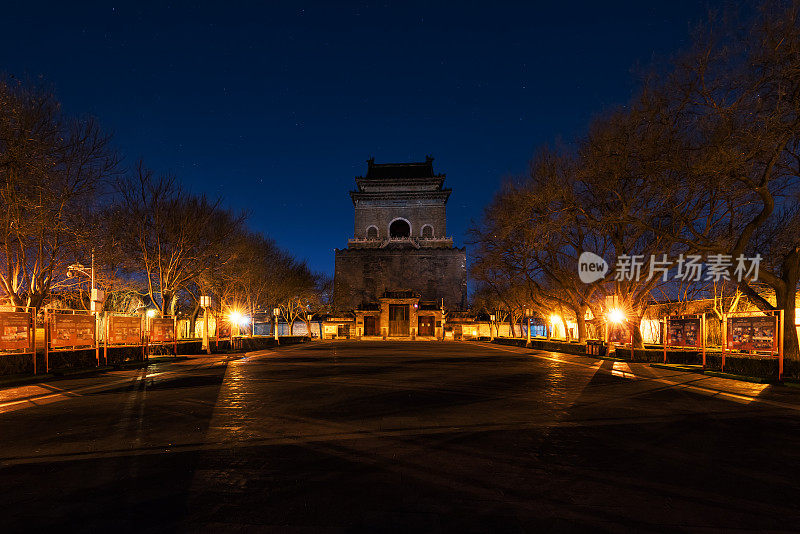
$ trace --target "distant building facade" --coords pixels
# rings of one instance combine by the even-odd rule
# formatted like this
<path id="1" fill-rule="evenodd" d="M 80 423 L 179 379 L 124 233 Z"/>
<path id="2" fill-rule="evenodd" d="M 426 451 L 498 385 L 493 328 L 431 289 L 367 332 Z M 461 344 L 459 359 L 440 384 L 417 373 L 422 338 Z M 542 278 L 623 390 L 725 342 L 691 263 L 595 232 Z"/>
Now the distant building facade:
<path id="1" fill-rule="evenodd" d="M 377 164 L 370 158 L 366 175 L 356 177 L 356 188 L 350 194 L 355 209 L 353 238 L 348 241 L 348 247 L 335 251 L 334 303 L 339 310 L 379 310 L 383 299 L 397 299 L 398 292 L 403 292 L 403 300 L 416 299 L 416 303 L 392 304 L 393 318 L 385 317 L 385 321 L 406 317 L 410 325 L 408 332 L 422 328 L 428 333 L 428 318 L 420 328 L 412 322 L 411 312 L 406 313 L 397 307 L 403 305 L 412 306 L 413 310 L 446 308 L 459 310 L 465 308 L 467 292 L 466 250 L 457 248 L 446 232 L 446 205 L 452 190 L 444 188 L 445 174 L 434 174 L 432 157 L 426 157 L 425 162 Z M 379 325 L 373 328 L 380 334 L 389 325 Z"/>

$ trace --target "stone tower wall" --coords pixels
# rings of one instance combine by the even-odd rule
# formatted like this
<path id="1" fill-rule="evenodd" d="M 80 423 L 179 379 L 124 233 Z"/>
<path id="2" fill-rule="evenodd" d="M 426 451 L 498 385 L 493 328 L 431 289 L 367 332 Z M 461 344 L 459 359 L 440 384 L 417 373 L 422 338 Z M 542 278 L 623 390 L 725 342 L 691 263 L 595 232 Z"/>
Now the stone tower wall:
<path id="1" fill-rule="evenodd" d="M 466 305 L 467 285 L 466 252 L 464 248 L 447 248 L 443 249 L 349 249 L 337 250 L 335 254 L 334 299 L 337 308 L 344 310 L 356 308 L 365 303 L 376 303 L 385 290 L 410 289 L 419 294 L 422 300 L 439 302 L 443 297 L 446 308 L 463 309 Z"/>
<path id="2" fill-rule="evenodd" d="M 411 235 L 419 238 L 422 227 L 427 224 L 433 226 L 433 237 L 446 237 L 446 208 L 444 204 L 432 205 L 412 202 L 395 205 L 377 206 L 373 205 L 359 206 L 355 208 L 354 229 L 354 238 L 365 238 L 369 226 L 376 226 L 378 230 L 378 238 L 383 239 L 388 238 L 388 230 L 390 222 L 397 218 L 406 219 L 411 225 Z"/>

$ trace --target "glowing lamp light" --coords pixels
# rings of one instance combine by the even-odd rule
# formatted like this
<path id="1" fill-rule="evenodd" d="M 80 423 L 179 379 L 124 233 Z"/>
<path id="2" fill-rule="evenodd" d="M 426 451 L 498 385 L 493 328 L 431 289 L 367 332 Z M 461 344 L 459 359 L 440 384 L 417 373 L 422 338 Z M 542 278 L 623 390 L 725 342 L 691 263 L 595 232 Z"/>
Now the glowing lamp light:
<path id="1" fill-rule="evenodd" d="M 229 314 L 229 318 L 232 323 L 240 324 L 243 317 L 241 313 L 237 311 L 234 311 Z"/>
<path id="2" fill-rule="evenodd" d="M 148 309 L 146 313 L 147 317 L 151 318 L 156 316 L 155 315 L 157 314 L 157 311 L 158 310 L 150 308 L 152 309 Z"/>
<path id="3" fill-rule="evenodd" d="M 241 326 L 245 326 L 249 325 L 251 320 L 250 317 L 246 316 L 242 316 L 244 317 L 241 317 L 238 324 Z"/>
<path id="4" fill-rule="evenodd" d="M 617 308 L 615 308 L 610 310 L 608 314 L 608 318 L 611 322 L 618 323 L 625 321 L 625 315 L 623 311 Z"/>
<path id="5" fill-rule="evenodd" d="M 553 314 L 550 318 L 551 323 L 555 324 L 556 323 L 560 321 L 560 317 L 557 315 Z"/>

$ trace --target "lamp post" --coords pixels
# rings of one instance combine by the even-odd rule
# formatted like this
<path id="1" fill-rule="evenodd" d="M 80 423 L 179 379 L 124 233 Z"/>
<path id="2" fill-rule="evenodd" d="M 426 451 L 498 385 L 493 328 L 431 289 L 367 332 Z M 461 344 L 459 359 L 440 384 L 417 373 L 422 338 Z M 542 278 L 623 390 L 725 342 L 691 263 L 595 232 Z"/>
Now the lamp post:
<path id="1" fill-rule="evenodd" d="M 206 351 L 207 355 L 211 353 L 209 339 L 208 316 L 208 309 L 210 306 L 210 296 L 204 296 L 206 295 L 200 297 L 200 304 L 204 311 L 204 322 L 203 331 L 202 350 Z"/>
<path id="2" fill-rule="evenodd" d="M 68 266 L 67 271 L 67 275 L 70 279 L 76 272 L 84 275 L 90 278 L 91 287 L 90 288 L 90 308 L 94 315 L 101 311 L 96 303 L 101 303 L 105 300 L 104 292 L 96 289 L 95 282 L 94 251 L 92 251 L 91 258 L 91 266 L 88 272 L 84 265 L 80 263 L 76 263 Z"/>
<path id="3" fill-rule="evenodd" d="M 240 336 L 240 324 L 243 318 L 241 312 L 234 310 L 229 315 L 229 320 L 231 327 L 231 337 L 234 338 L 233 330 L 233 326 L 236 325 L 236 336 Z"/>
<path id="4" fill-rule="evenodd" d="M 606 354 L 610 354 L 615 351 L 615 343 L 611 341 L 611 330 L 608 325 L 609 322 L 619 325 L 624 323 L 626 319 L 625 313 L 619 308 L 611 308 L 606 315 L 606 340 L 608 348 Z M 631 339 L 631 350 L 633 346 Z"/>
<path id="5" fill-rule="evenodd" d="M 311 320 L 313 316 L 313 312 L 309 309 L 307 309 L 306 312 L 307 334 L 307 335 L 310 341 L 312 337 L 311 334 Z"/>
<path id="6" fill-rule="evenodd" d="M 441 341 L 445 341 L 445 320 L 446 322 L 445 313 L 445 309 L 443 299 L 442 297 L 441 304 L 441 309 L 440 307 L 441 313 Z"/>
<path id="7" fill-rule="evenodd" d="M 77 272 L 86 276 L 90 278 L 91 282 L 91 290 L 93 291 L 95 288 L 94 265 L 94 252 L 92 252 L 91 259 L 91 267 L 89 271 L 87 271 L 84 265 L 80 263 L 76 263 L 68 266 L 67 271 L 67 275 L 70 279 L 76 271 Z"/>
<path id="8" fill-rule="evenodd" d="M 94 250 L 92 250 L 91 257 L 91 267 L 89 273 L 81 263 L 69 265 L 67 269 L 67 277 L 70 278 L 77 272 L 90 278 L 91 283 L 90 296 L 90 311 L 95 317 L 95 346 L 96 358 L 99 366 L 99 334 L 101 329 L 99 326 L 100 318 L 99 313 L 102 309 L 102 304 L 105 299 L 104 292 L 96 289 L 95 285 Z M 35 327 L 34 329 L 34 337 L 35 335 Z"/>
<path id="9" fill-rule="evenodd" d="M 493 323 L 494 324 L 496 316 L 494 315 L 496 314 L 491 314 L 490 317 L 490 341 L 493 341 L 494 339 L 494 335 L 492 327 Z"/>
<path id="10" fill-rule="evenodd" d="M 274 338 L 277 344 L 278 342 L 279 344 L 278 329 L 278 317 L 280 314 L 280 308 L 276 307 L 273 309 L 274 321 Z"/>
<path id="11" fill-rule="evenodd" d="M 525 309 L 525 313 L 527 320 L 527 336 L 526 347 L 530 347 L 531 345 L 531 321 L 532 311 L 529 307 Z"/>

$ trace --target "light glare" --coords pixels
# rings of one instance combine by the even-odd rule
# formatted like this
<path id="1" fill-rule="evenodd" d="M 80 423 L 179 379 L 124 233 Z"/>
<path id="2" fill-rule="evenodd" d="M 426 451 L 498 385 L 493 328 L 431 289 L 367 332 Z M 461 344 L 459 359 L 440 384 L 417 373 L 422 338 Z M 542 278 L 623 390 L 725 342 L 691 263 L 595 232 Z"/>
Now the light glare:
<path id="1" fill-rule="evenodd" d="M 618 323 L 625 321 L 625 315 L 623 311 L 617 308 L 615 308 L 610 310 L 608 314 L 608 318 L 611 322 Z"/>

